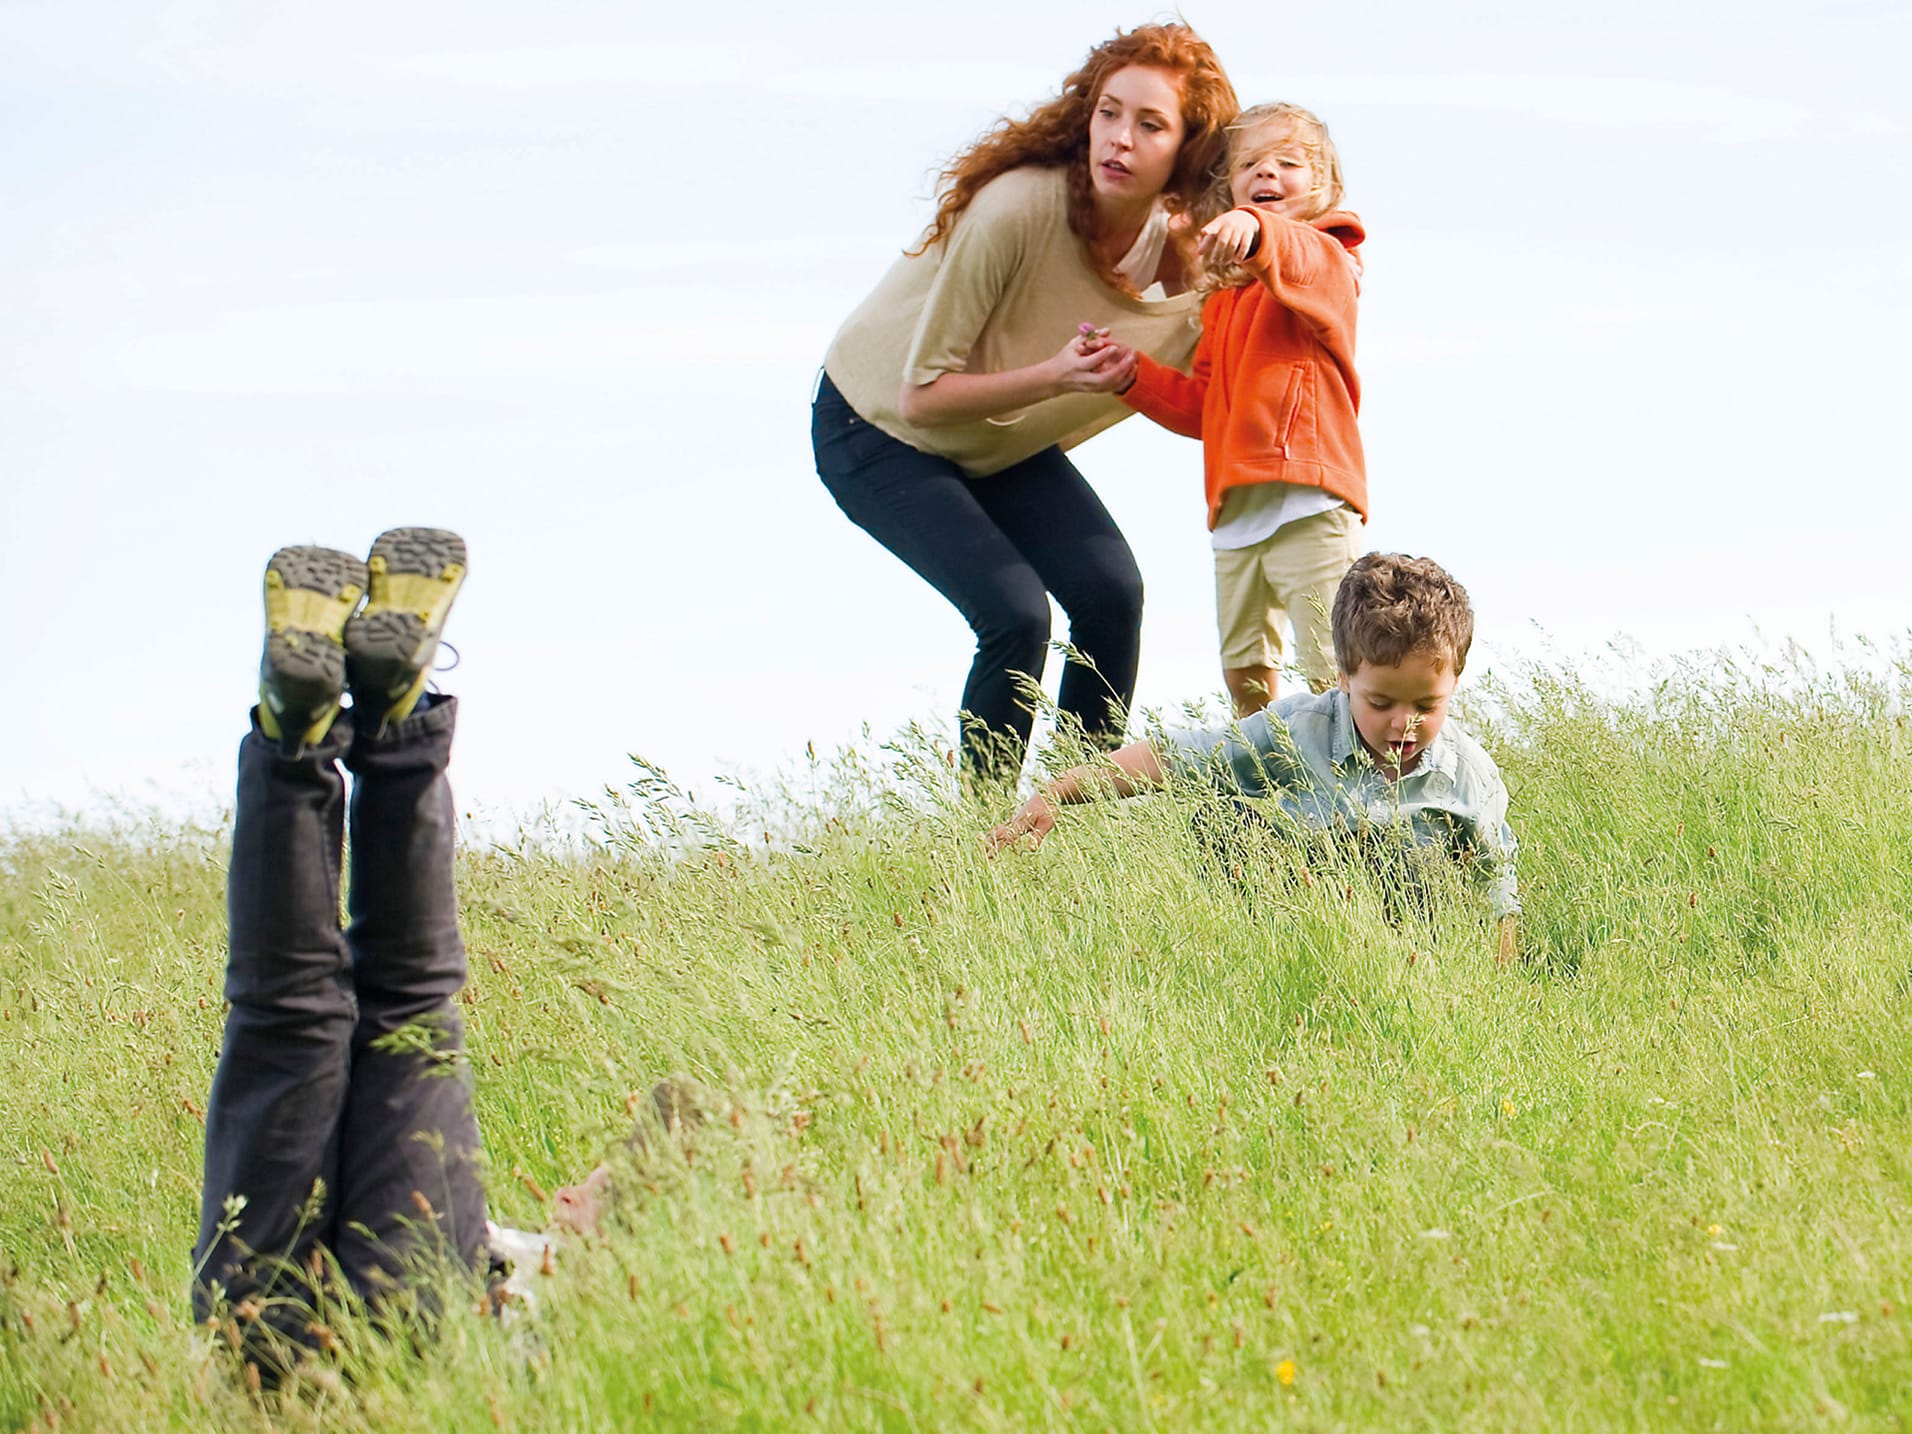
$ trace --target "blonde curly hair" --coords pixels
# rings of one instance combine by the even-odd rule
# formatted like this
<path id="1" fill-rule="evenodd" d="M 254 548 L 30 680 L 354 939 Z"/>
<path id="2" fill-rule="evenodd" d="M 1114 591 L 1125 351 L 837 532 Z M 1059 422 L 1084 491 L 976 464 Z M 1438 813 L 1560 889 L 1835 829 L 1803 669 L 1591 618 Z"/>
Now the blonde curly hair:
<path id="1" fill-rule="evenodd" d="M 1227 126 L 1228 152 L 1194 214 L 1196 229 L 1235 206 L 1232 189 L 1235 173 L 1258 162 L 1272 149 L 1289 143 L 1299 146 L 1309 163 L 1313 181 L 1308 207 L 1293 216 L 1306 223 L 1332 211 L 1344 201 L 1345 187 L 1341 159 L 1324 122 L 1309 109 L 1289 103 L 1269 103 L 1246 108 Z M 1198 286 L 1206 293 L 1251 282 L 1249 270 L 1239 265 L 1204 265 Z"/>

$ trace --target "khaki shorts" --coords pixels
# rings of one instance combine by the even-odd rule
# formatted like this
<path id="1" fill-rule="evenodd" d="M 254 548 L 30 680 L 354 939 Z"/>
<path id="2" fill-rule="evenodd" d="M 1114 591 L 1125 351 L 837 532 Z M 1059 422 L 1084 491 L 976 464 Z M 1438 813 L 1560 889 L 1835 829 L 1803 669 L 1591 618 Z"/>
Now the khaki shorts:
<path id="1" fill-rule="evenodd" d="M 1223 669 L 1279 668 L 1283 651 L 1282 626 L 1291 622 L 1294 632 L 1294 661 L 1316 692 L 1327 689 L 1337 678 L 1329 616 L 1341 577 L 1361 552 L 1362 520 L 1354 509 L 1345 505 L 1285 525 L 1253 547 L 1215 551 L 1218 624 Z"/>

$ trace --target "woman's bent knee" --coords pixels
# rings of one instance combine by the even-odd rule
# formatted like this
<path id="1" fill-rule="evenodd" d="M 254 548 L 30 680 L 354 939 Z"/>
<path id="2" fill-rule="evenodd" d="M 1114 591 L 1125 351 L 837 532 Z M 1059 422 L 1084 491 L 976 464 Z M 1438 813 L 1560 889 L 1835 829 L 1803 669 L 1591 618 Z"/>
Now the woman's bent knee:
<path id="1" fill-rule="evenodd" d="M 1144 588 L 1140 572 L 1131 564 L 1125 569 L 1109 571 L 1100 575 L 1096 583 L 1072 595 L 1065 607 L 1073 629 L 1088 629 L 1104 633 L 1140 630 L 1144 606 Z"/>

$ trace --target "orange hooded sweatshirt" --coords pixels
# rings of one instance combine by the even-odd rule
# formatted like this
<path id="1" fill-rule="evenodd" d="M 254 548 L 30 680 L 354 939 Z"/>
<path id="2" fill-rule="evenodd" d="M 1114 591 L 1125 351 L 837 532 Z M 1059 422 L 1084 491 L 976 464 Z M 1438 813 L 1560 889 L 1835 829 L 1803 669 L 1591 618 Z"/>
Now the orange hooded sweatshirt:
<path id="1" fill-rule="evenodd" d="M 1215 528 L 1226 491 L 1236 486 L 1275 481 L 1324 488 L 1368 517 L 1364 456 L 1357 426 L 1359 385 L 1353 362 L 1359 267 L 1352 254 L 1366 236 L 1359 219 L 1337 210 L 1306 224 L 1245 207 L 1262 225 L 1261 241 L 1243 264 L 1257 282 L 1216 292 L 1203 303 L 1201 336 L 1187 376 L 1142 355 L 1136 380 L 1122 397 L 1130 406 L 1178 434 L 1203 439 L 1209 528 Z"/>

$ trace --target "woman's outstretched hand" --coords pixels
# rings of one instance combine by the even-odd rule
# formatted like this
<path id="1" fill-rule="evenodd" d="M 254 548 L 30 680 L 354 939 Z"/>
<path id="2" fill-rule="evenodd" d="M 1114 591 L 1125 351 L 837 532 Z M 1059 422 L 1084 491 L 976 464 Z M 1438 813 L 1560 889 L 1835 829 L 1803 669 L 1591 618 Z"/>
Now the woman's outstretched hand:
<path id="1" fill-rule="evenodd" d="M 1244 210 L 1232 209 L 1209 222 L 1201 231 L 1197 245 L 1198 253 L 1219 267 L 1240 263 L 1254 250 L 1262 233 L 1260 222 Z"/>

